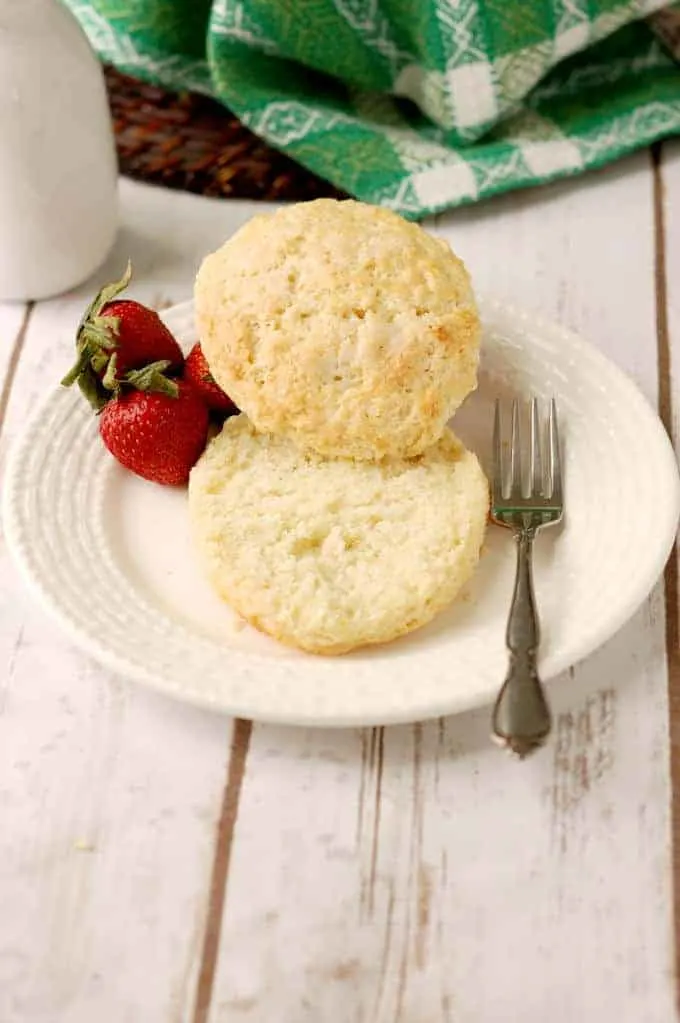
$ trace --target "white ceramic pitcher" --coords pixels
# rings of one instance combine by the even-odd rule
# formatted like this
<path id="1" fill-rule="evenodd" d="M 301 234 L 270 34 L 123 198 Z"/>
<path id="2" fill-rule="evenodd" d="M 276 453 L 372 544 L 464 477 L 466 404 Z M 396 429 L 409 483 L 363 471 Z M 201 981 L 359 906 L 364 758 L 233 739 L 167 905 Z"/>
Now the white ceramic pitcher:
<path id="1" fill-rule="evenodd" d="M 27 300 L 43 298 L 60 293 L 80 283 L 99 267 L 112 245 L 117 227 L 117 173 L 114 142 L 102 71 L 86 37 L 72 14 L 57 0 L 0 0 L 0 300 Z"/>

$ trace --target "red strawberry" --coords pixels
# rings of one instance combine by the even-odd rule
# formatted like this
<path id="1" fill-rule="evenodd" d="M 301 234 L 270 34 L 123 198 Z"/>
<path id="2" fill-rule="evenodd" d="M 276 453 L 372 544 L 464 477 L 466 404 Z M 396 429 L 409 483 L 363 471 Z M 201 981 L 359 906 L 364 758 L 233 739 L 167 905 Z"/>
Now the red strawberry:
<path id="1" fill-rule="evenodd" d="M 206 359 L 199 342 L 196 342 L 186 358 L 183 373 L 183 378 L 192 384 L 210 410 L 234 415 L 238 410 L 235 404 L 216 382 L 211 373 Z"/>
<path id="2" fill-rule="evenodd" d="M 121 280 L 106 286 L 100 291 L 86 311 L 77 330 L 76 345 L 78 354 L 76 362 L 62 382 L 66 387 L 77 381 L 81 390 L 95 408 L 100 409 L 112 394 L 117 392 L 121 380 L 128 372 L 159 361 L 167 362 L 170 371 L 179 371 L 183 363 L 183 354 L 177 342 L 156 312 L 135 301 L 115 298 L 127 287 L 131 277 L 131 267 L 129 263 Z"/>
<path id="3" fill-rule="evenodd" d="M 140 389 L 126 390 L 106 403 L 99 417 L 100 433 L 104 443 L 113 456 L 126 468 L 142 478 L 162 484 L 177 485 L 186 483 L 191 469 L 201 454 L 206 444 L 209 422 L 208 409 L 188 382 L 170 380 L 162 375 L 167 366 L 162 362 L 128 374 L 126 383 Z"/>
<path id="4" fill-rule="evenodd" d="M 101 318 L 118 322 L 116 327 L 112 324 L 111 329 L 115 344 L 111 352 L 111 358 L 116 357 L 118 375 L 156 361 L 168 361 L 172 369 L 177 370 L 181 369 L 183 361 L 183 354 L 177 341 L 159 317 L 158 313 L 133 300 L 120 299 L 109 302 L 102 309 Z"/>

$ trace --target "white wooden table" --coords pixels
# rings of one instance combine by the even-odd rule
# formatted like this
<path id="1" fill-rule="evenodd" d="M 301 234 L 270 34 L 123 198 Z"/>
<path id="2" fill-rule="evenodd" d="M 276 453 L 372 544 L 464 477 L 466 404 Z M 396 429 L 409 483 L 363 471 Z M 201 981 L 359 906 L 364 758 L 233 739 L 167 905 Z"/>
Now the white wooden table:
<path id="1" fill-rule="evenodd" d="M 0 1023 L 575 1023 L 665 1023 L 676 1018 L 673 868 L 680 814 L 671 783 L 680 783 L 680 681 L 677 562 L 636 616 L 604 649 L 551 686 L 557 728 L 552 745 L 527 763 L 513 763 L 488 742 L 488 709 L 422 725 L 330 732 L 251 725 L 180 706 L 110 675 L 73 647 L 25 592 L 4 550 L 0 551 Z M 649 151 L 573 182 L 515 195 L 436 219 L 429 227 L 447 236 L 469 265 L 477 287 L 547 313 L 584 333 L 630 373 L 670 426 L 680 403 L 680 311 L 680 144 L 665 144 L 659 161 Z M 1 457 L 39 394 L 56 383 L 69 359 L 74 325 L 94 286 L 134 259 L 136 296 L 159 307 L 189 297 L 197 261 L 253 212 L 254 204 L 206 200 L 122 182 L 122 234 L 106 269 L 76 292 L 34 306 L 0 306 Z"/>

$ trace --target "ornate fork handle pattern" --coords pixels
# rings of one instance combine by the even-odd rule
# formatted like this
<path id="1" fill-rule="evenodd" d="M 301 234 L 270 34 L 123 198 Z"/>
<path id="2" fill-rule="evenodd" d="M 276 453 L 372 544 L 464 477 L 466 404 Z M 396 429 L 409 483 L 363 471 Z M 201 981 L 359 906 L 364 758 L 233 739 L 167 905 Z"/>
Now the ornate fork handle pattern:
<path id="1" fill-rule="evenodd" d="M 543 744 L 551 731 L 551 716 L 547 700 L 536 668 L 536 658 L 540 637 L 540 627 L 533 588 L 532 569 L 533 542 L 537 529 L 533 524 L 515 530 L 514 535 L 517 552 L 516 578 L 507 627 L 506 642 L 510 655 L 509 670 L 495 704 L 492 721 L 493 736 L 519 756 L 524 757 Z"/>

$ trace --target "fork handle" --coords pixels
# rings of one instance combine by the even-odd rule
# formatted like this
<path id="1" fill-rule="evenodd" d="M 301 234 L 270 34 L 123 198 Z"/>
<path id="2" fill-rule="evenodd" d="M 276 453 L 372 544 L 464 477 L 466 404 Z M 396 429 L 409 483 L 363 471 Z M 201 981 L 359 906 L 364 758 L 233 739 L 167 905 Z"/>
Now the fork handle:
<path id="1" fill-rule="evenodd" d="M 535 528 L 526 526 L 514 533 L 517 552 L 516 578 L 507 627 L 506 642 L 510 656 L 508 673 L 495 704 L 492 721 L 493 735 L 504 745 L 522 758 L 543 745 L 551 730 L 551 716 L 543 688 L 537 672 L 536 661 L 540 632 L 532 579 L 532 557 Z"/>

